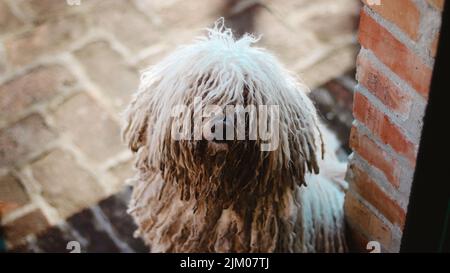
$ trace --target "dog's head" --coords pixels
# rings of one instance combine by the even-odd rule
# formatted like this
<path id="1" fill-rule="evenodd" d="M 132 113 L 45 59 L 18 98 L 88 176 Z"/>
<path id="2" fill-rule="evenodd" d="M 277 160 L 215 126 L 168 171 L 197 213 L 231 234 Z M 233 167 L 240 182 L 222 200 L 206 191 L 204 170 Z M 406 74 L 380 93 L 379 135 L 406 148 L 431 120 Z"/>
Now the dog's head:
<path id="1" fill-rule="evenodd" d="M 310 172 L 318 173 L 317 152 L 322 145 L 315 108 L 307 95 L 308 89 L 297 81 L 294 76 L 284 69 L 274 57 L 263 49 L 250 46 L 258 40 L 248 34 L 237 41 L 233 38 L 231 30 L 224 27 L 222 22 L 218 22 L 213 29 L 208 30 L 208 36 L 180 48 L 156 65 L 143 72 L 140 86 L 126 112 L 126 125 L 122 134 L 131 150 L 138 153 L 137 167 L 143 172 L 160 172 L 166 183 L 175 183 L 180 188 L 181 198 L 187 200 L 191 198 L 221 202 L 225 206 L 245 195 L 281 194 L 283 190 L 296 184 L 303 184 L 305 173 Z"/>

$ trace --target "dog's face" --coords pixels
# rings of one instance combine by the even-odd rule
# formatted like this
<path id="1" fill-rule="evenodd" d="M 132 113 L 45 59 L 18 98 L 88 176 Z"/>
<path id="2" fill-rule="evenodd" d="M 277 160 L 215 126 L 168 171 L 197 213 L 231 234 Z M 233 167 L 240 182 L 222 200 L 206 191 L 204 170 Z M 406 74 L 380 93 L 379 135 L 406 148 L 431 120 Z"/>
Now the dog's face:
<path id="1" fill-rule="evenodd" d="M 256 39 L 247 36 L 235 42 L 230 31 L 217 28 L 210 31 L 209 38 L 179 49 L 160 63 L 143 73 L 140 86 L 126 112 L 127 122 L 124 132 L 124 137 L 132 151 L 138 152 L 138 167 L 142 171 L 161 172 L 166 183 L 178 184 L 181 198 L 187 200 L 191 198 L 204 201 L 219 202 L 226 207 L 241 197 L 255 196 L 277 192 L 297 184 L 303 184 L 305 172 L 318 172 L 316 153 L 318 149 L 320 136 L 315 109 L 306 94 L 307 90 L 282 68 L 273 56 L 261 49 L 250 47 Z"/>
<path id="2" fill-rule="evenodd" d="M 259 106 L 268 106 L 264 103 L 258 103 L 245 85 L 235 98 L 228 98 L 213 84 L 203 90 L 205 83 L 212 76 L 208 73 L 199 77 L 199 81 L 192 84 L 186 94 L 198 94 L 193 101 L 191 96 L 184 97 L 183 111 L 176 111 L 168 121 L 168 125 L 171 129 L 165 136 L 162 155 L 164 164 L 160 168 L 166 180 L 176 179 L 182 188 L 182 198 L 189 199 L 193 193 L 196 199 L 209 199 L 227 206 L 232 200 L 236 200 L 243 191 L 252 192 L 271 191 L 270 187 L 261 185 L 269 182 L 264 180 L 271 161 L 275 159 L 279 136 L 277 115 L 273 109 L 267 111 L 265 120 L 263 111 L 258 111 Z M 261 137 L 259 122 L 265 122 L 268 126 L 264 132 L 268 137 Z"/>

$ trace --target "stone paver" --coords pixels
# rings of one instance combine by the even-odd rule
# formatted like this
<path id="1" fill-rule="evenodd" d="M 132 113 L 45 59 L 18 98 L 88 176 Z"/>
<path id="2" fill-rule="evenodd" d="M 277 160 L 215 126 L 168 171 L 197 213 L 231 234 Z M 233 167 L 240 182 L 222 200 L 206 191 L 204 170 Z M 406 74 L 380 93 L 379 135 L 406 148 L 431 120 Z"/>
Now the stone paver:
<path id="1" fill-rule="evenodd" d="M 74 160 L 73 156 L 61 150 L 55 150 L 45 156 L 31 165 L 32 173 L 34 178 L 39 184 L 43 198 L 52 206 L 57 209 L 61 217 L 67 217 L 87 206 L 98 201 L 105 194 L 104 191 L 91 174 L 86 171 Z"/>

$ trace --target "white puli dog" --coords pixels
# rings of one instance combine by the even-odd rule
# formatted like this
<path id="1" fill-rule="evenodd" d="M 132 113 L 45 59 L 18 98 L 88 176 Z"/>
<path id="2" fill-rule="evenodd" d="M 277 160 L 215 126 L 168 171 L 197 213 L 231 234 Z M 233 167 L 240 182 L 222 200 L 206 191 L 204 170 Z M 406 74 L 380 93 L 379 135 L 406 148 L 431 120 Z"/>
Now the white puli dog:
<path id="1" fill-rule="evenodd" d="M 219 20 L 212 29 L 208 29 L 208 35 L 178 49 L 159 63 L 143 72 L 140 85 L 125 113 L 126 123 L 122 134 L 130 149 L 136 153 L 136 175 L 131 181 L 134 186 L 129 212 L 134 218 L 139 228 L 136 233 L 143 238 L 153 252 L 342 252 L 347 251 L 343 207 L 346 184 L 344 180 L 345 164 L 339 163 L 335 156 L 336 141 L 319 122 L 314 105 L 307 96 L 309 90 L 281 65 L 275 57 L 263 49 L 251 46 L 258 40 L 249 34 L 235 40 L 230 29 L 224 27 L 223 20 Z M 245 140 L 220 140 L 214 126 L 224 125 L 227 135 L 233 131 L 235 117 L 201 114 L 207 105 L 226 106 L 277 106 L 279 111 L 270 111 L 265 116 L 277 129 L 277 146 L 273 149 L 263 149 L 264 139 L 250 139 L 254 120 L 249 111 L 243 113 L 247 123 L 244 130 Z M 212 126 L 211 131 L 200 130 L 200 139 L 191 137 L 199 132 L 191 127 L 199 119 Z M 187 135 L 181 139 L 174 138 L 174 123 Z M 174 110 L 181 105 L 193 112 L 193 117 L 186 111 L 174 117 Z M 195 98 L 201 98 L 201 103 L 196 106 Z M 216 137 L 207 137 L 210 132 Z"/>

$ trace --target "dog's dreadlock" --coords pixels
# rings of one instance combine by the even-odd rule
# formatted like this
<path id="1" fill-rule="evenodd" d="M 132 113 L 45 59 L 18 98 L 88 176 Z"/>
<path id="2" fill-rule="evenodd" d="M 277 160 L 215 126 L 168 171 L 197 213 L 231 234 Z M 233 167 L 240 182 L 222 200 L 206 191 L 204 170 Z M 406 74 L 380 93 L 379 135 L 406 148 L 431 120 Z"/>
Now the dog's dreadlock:
<path id="1" fill-rule="evenodd" d="M 208 36 L 179 49 L 156 65 L 143 72 L 139 88 L 125 113 L 126 125 L 123 131 L 123 137 L 132 151 L 137 153 L 135 184 L 130 210 L 139 226 L 139 233 L 148 243 L 153 251 L 248 251 L 260 252 L 271 251 L 342 251 L 346 248 L 343 233 L 343 194 L 322 169 L 322 175 L 318 175 L 329 153 L 324 153 L 324 144 L 315 108 L 307 95 L 308 89 L 280 65 L 277 59 L 263 49 L 250 46 L 259 40 L 248 34 L 235 41 L 230 29 L 225 28 L 222 20 L 216 23 L 214 28 L 208 30 Z M 214 104 L 223 107 L 230 105 L 278 105 L 280 117 L 268 116 L 279 119 L 279 147 L 272 151 L 261 151 L 261 140 L 230 141 L 223 145 L 204 140 L 185 140 L 175 141 L 171 136 L 173 121 L 171 110 L 179 104 L 187 105 L 197 116 L 206 104 Z M 182 130 L 191 128 L 192 119 L 191 115 L 181 115 Z M 199 109 L 194 109 L 194 97 L 202 97 L 204 105 Z M 333 163 L 326 166 L 325 172 L 331 170 Z"/>

